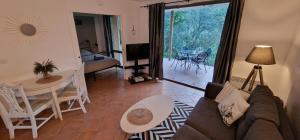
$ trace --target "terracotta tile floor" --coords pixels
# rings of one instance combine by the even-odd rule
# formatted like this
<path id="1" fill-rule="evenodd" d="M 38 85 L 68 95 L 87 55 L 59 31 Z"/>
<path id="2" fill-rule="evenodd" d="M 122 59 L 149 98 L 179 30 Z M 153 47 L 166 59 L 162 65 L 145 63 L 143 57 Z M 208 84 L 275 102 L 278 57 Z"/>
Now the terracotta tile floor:
<path id="1" fill-rule="evenodd" d="M 92 102 L 91 104 L 86 104 L 87 114 L 84 114 L 80 111 L 65 113 L 63 115 L 64 120 L 62 122 L 58 119 L 52 119 L 45 125 L 39 129 L 38 134 L 39 134 L 38 139 L 43 140 L 122 140 L 126 139 L 126 134 L 120 129 L 119 122 L 123 112 L 136 102 L 144 98 L 152 95 L 163 94 L 168 95 L 174 99 L 194 106 L 198 99 L 203 96 L 203 92 L 165 81 L 140 83 L 135 85 L 130 85 L 127 81 L 123 80 L 123 76 L 121 70 L 116 74 L 115 70 L 109 71 L 98 74 L 98 78 L 95 82 L 90 78 L 87 82 L 89 94 Z M 31 130 L 16 130 L 16 136 L 15 140 L 27 140 L 32 139 Z M 0 139 L 5 140 L 9 139 L 7 131 L 2 121 L 0 121 Z"/>

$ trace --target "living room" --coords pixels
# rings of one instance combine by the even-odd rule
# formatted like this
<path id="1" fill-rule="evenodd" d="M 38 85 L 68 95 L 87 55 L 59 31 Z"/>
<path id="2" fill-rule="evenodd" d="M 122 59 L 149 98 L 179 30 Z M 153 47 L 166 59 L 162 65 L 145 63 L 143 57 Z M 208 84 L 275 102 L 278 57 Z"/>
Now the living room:
<path id="1" fill-rule="evenodd" d="M 54 107 L 52 117 L 39 127 L 30 127 L 24 130 L 11 127 L 6 123 L 3 111 L 5 104 L 1 109 L 0 135 L 2 139 L 30 139 L 34 138 L 41 139 L 103 139 L 107 140 L 114 139 L 144 139 L 144 136 L 149 136 L 148 139 L 154 139 L 154 132 L 162 122 L 176 122 L 176 118 L 171 112 L 179 106 L 187 105 L 188 111 L 182 115 L 188 117 L 200 98 L 208 98 L 207 92 L 214 93 L 205 88 L 199 90 L 184 84 L 176 83 L 159 76 L 159 69 L 152 67 L 150 71 L 157 71 L 149 75 L 153 80 L 136 84 L 130 84 L 127 80 L 133 71 L 129 68 L 134 65 L 134 61 L 126 61 L 126 44 L 152 43 L 154 30 L 150 26 L 149 22 L 155 21 L 149 15 L 150 5 L 164 3 L 166 9 L 183 6 L 195 6 L 225 2 L 237 4 L 229 8 L 234 8 L 230 19 L 236 19 L 234 24 L 225 24 L 224 29 L 234 29 L 221 40 L 225 40 L 222 45 L 230 47 L 221 52 L 225 54 L 216 59 L 216 63 L 222 63 L 219 68 L 214 68 L 214 76 L 219 75 L 221 80 L 210 80 L 224 84 L 228 79 L 235 88 L 241 88 L 254 65 L 251 60 L 245 60 L 255 46 L 263 45 L 271 46 L 274 56 L 270 58 L 275 61 L 267 65 L 261 64 L 263 75 L 258 75 L 254 82 L 254 86 L 262 84 L 267 85 L 272 91 L 274 95 L 279 97 L 283 101 L 285 113 L 289 118 L 295 139 L 300 139 L 300 124 L 299 120 L 300 106 L 298 102 L 300 90 L 298 84 L 300 78 L 299 67 L 300 23 L 300 19 L 298 15 L 300 11 L 300 2 L 296 0 L 281 1 L 267 0 L 244 0 L 214 1 L 192 0 L 185 1 L 165 0 L 92 0 L 88 1 L 76 0 L 53 1 L 49 0 L 40 1 L 34 0 L 25 1 L 5 0 L 0 4 L 0 41 L 1 45 L 0 58 L 0 83 L 16 83 L 25 79 L 36 78 L 41 78 L 40 73 L 37 77 L 33 72 L 34 63 L 50 60 L 58 70 L 53 67 L 54 73 L 63 71 L 62 77 L 55 77 L 70 83 L 72 79 L 64 78 L 70 74 L 63 72 L 77 69 L 82 63 L 73 15 L 75 13 L 83 13 L 120 16 L 123 60 L 124 67 L 111 68 L 97 73 L 97 77 L 94 81 L 88 76 L 82 78 L 81 73 L 81 85 L 89 95 L 84 96 L 83 102 L 75 105 L 80 110 L 60 113 L 58 108 L 74 104 L 70 102 L 54 104 L 59 99 L 51 87 L 47 92 Z M 137 111 L 135 115 L 139 118 L 145 113 L 152 114 L 152 118 L 146 118 L 154 121 L 146 125 L 133 125 L 128 123 L 126 116 L 130 109 L 150 107 L 147 103 L 154 103 L 148 98 L 160 96 L 156 101 L 159 106 L 153 110 L 157 111 L 161 108 L 161 112 L 152 112 Z M 248 139 L 287 139 L 282 132 L 274 134 L 273 127 L 269 130 L 264 127 L 260 126 L 260 132 L 269 131 L 271 136 L 266 136 L 262 134 L 255 134 L 263 137 L 248 137 Z M 218 139 L 218 136 L 209 136 L 209 132 L 197 138 L 192 131 L 183 132 L 181 139 Z M 165 135 L 166 139 L 176 136 L 175 132 L 181 132 L 190 126 L 185 126 L 185 118 L 171 128 L 172 133 Z M 154 64 L 150 60 L 143 60 L 138 63 L 143 65 Z M 222 121 L 219 111 L 217 117 L 226 129 L 227 125 Z M 210 128 L 207 124 L 199 124 L 205 126 L 203 132 Z M 51 112 L 51 106 L 45 108 L 46 112 Z M 262 60 L 267 60 L 268 55 L 264 54 Z M 137 131 L 141 127 L 148 128 L 143 131 Z M 156 113 L 165 116 L 156 118 Z M 24 86 L 35 84 L 27 82 Z M 148 74 L 148 65 L 144 70 Z M 170 97 L 171 101 L 164 98 L 165 96 Z M 142 101 L 142 105 L 133 106 Z M 211 86 L 216 90 L 219 86 Z M 239 124 L 238 119 L 233 125 Z M 229 71 L 219 71 L 225 68 Z M 50 86 L 57 86 L 52 84 L 46 84 Z M 22 121 L 17 125 L 23 125 Z M 200 128 L 192 128 L 199 131 Z M 245 88 L 246 92 L 249 86 Z"/>

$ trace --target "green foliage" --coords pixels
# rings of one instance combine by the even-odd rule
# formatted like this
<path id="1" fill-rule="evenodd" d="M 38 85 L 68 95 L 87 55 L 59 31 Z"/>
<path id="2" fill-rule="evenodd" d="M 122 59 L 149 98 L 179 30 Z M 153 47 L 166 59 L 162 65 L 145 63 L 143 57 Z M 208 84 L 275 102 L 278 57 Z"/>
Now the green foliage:
<path id="1" fill-rule="evenodd" d="M 174 13 L 174 25 L 177 25 L 181 23 L 185 20 L 185 15 L 184 17 L 185 13 L 184 11 L 178 11 Z"/>
<path id="2" fill-rule="evenodd" d="M 212 48 L 212 53 L 209 58 L 209 65 L 214 65 L 215 57 L 219 46 L 223 28 L 228 6 L 228 3 L 223 3 L 221 4 L 216 4 L 189 8 L 175 9 L 174 12 L 173 37 L 172 41 L 173 47 L 172 57 L 174 57 L 174 49 L 179 51 L 183 48 L 188 48 L 194 50 L 205 50 L 208 48 Z M 164 40 L 164 57 L 168 57 L 169 38 L 170 28 L 170 21 L 171 11 L 165 11 Z"/>
<path id="3" fill-rule="evenodd" d="M 51 60 L 48 59 L 47 61 L 43 61 L 42 63 L 36 62 L 34 64 L 35 68 L 34 66 L 34 72 L 33 70 L 34 74 L 36 74 L 37 75 L 41 73 L 42 74 L 45 76 L 49 75 L 47 74 L 52 72 L 56 69 L 57 71 L 58 69 Z"/>

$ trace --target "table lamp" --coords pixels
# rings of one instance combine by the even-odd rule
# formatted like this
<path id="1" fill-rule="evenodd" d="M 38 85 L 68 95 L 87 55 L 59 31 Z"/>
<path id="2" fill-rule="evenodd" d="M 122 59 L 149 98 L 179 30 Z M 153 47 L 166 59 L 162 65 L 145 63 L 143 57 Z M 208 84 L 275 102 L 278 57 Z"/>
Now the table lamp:
<path id="1" fill-rule="evenodd" d="M 241 89 L 245 89 L 250 80 L 250 83 L 248 91 L 251 91 L 253 87 L 257 74 L 259 71 L 260 83 L 262 85 L 264 85 L 262 69 L 261 65 L 271 65 L 276 64 L 274 55 L 273 51 L 272 46 L 264 45 L 256 45 L 247 57 L 245 61 L 255 64 L 252 70 L 247 78 L 243 84 L 241 88 Z"/>

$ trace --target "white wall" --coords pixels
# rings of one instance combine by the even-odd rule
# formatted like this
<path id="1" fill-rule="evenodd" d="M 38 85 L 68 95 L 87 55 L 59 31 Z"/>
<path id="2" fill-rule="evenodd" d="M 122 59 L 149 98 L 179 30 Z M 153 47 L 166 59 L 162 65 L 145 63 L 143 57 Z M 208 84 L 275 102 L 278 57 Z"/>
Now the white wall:
<path id="1" fill-rule="evenodd" d="M 249 73 L 253 66 L 253 64 L 248 63 L 244 61 L 244 60 L 253 47 L 257 44 L 265 44 L 272 45 L 274 50 L 275 55 L 277 64 L 268 66 L 263 66 L 263 72 L 265 81 L 270 87 L 276 95 L 280 97 L 286 102 L 288 97 L 290 88 L 288 68 L 284 65 L 287 57 L 290 53 L 289 51 L 293 44 L 295 37 L 297 29 L 298 23 L 300 23 L 300 18 L 298 14 L 300 7 L 300 0 L 289 0 L 285 1 L 273 0 L 246 0 L 245 6 L 243 14 L 239 37 L 238 44 L 235 61 L 233 69 L 233 76 L 242 77 L 246 77 Z"/>
<path id="2" fill-rule="evenodd" d="M 288 72 L 290 76 L 289 78 L 290 88 L 289 96 L 287 104 L 287 109 L 288 115 L 289 115 L 292 122 L 293 127 L 298 140 L 300 139 L 300 101 L 299 103 L 300 95 L 300 89 L 299 85 L 300 79 L 300 34 L 300 24 L 299 24 L 296 37 L 295 38 L 293 45 L 287 58 L 286 65 L 288 68 Z"/>
<path id="3" fill-rule="evenodd" d="M 0 7 L 0 18 L 4 19 L 0 21 L 1 29 L 8 27 L 4 21 L 7 17 L 11 17 L 17 19 L 19 24 L 25 22 L 27 18 L 38 17 L 40 18 L 34 18 L 39 20 L 43 26 L 47 27 L 47 31 L 43 34 L 44 36 L 37 39 L 29 44 L 22 41 L 18 41 L 17 35 L 1 30 L 0 34 L 0 80 L 14 80 L 23 78 L 33 76 L 32 70 L 34 61 L 41 61 L 49 58 L 49 59 L 53 60 L 60 70 L 63 70 L 72 68 L 80 62 L 78 45 L 75 27 L 73 17 L 73 12 L 113 15 L 120 15 L 122 26 L 122 33 L 124 45 L 127 43 L 134 43 L 139 39 L 138 37 L 141 32 L 139 28 L 136 29 L 137 34 L 134 36 L 129 33 L 131 25 L 138 23 L 139 19 L 139 12 L 140 8 L 135 2 L 120 0 L 88 0 L 90 1 L 82 0 L 52 0 L 34 1 L 2 0 Z"/>
<path id="4" fill-rule="evenodd" d="M 7 79 L 18 78 L 32 76 L 33 64 L 36 61 L 42 61 L 48 59 L 53 60 L 60 70 L 74 67 L 75 63 L 75 56 L 73 50 L 73 43 L 72 45 L 69 29 L 70 29 L 69 25 L 68 14 L 65 1 L 54 0 L 32 1 L 6 0 L 2 0 L 0 7 L 0 29 L 1 27 L 0 36 L 0 60 L 5 63 L 0 64 L 0 80 Z M 26 43 L 27 40 L 31 40 L 30 38 L 23 41 L 19 39 L 23 38 L 18 31 L 16 34 L 4 30 L 8 27 L 15 26 L 11 28 L 17 29 L 20 24 L 25 23 L 29 18 L 41 22 L 36 25 L 37 27 L 44 26 L 48 30 L 41 35 L 38 27 L 37 34 L 32 42 Z M 8 17 L 16 19 L 16 22 L 8 25 L 5 21 Z"/>
<path id="5" fill-rule="evenodd" d="M 76 29 L 78 41 L 80 43 L 85 41 L 88 40 L 90 41 L 92 49 L 93 48 L 97 48 L 93 45 L 98 42 L 97 40 L 98 38 L 96 34 L 96 26 L 95 21 L 93 16 L 76 16 L 76 19 L 80 20 L 82 23 L 82 25 L 76 25 Z M 79 46 L 82 47 L 88 47 L 86 46 Z M 97 51 L 96 49 L 92 51 Z"/>

